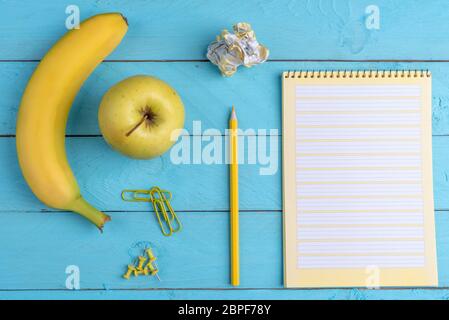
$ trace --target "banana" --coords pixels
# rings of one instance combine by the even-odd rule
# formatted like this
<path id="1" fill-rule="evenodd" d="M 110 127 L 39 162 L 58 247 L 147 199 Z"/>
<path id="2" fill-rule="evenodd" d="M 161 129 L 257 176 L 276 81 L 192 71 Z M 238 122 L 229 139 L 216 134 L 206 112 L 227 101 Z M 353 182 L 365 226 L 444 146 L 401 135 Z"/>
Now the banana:
<path id="1" fill-rule="evenodd" d="M 95 68 L 120 42 L 127 30 L 128 26 L 126 18 L 118 13 L 107 13 L 94 16 L 81 23 L 79 29 L 70 30 L 51 48 L 39 64 L 30 79 L 23 95 L 19 109 L 16 128 L 16 144 L 19 163 L 24 177 L 34 194 L 45 204 L 56 209 L 69 210 L 78 213 L 91 221 L 101 230 L 110 217 L 93 207 L 82 198 L 79 187 L 67 160 L 65 150 L 65 131 L 68 115 L 73 101 L 81 86 Z"/>

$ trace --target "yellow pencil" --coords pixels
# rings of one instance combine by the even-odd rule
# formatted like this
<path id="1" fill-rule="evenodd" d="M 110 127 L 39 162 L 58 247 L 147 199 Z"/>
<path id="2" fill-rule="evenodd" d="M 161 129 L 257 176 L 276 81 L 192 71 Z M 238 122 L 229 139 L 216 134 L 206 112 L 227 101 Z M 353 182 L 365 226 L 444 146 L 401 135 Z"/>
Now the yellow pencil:
<path id="1" fill-rule="evenodd" d="M 238 123 L 234 107 L 233 106 L 229 122 L 230 132 L 230 205 L 230 229 L 231 251 L 231 283 L 234 287 L 239 285 L 239 228 L 238 183 L 238 131 L 237 133 Z"/>

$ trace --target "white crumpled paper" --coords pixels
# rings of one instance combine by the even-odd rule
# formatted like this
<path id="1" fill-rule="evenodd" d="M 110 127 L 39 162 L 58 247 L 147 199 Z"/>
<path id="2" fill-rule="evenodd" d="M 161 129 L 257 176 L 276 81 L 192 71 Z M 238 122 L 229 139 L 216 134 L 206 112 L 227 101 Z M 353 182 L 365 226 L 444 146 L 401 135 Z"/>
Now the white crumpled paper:
<path id="1" fill-rule="evenodd" d="M 267 59 L 269 54 L 269 50 L 258 42 L 250 24 L 246 23 L 238 23 L 233 26 L 234 34 L 225 29 L 208 47 L 207 54 L 207 58 L 214 64 L 218 66 L 223 76 L 232 76 L 237 70 L 238 66 L 242 65 L 248 67 L 265 62 Z"/>

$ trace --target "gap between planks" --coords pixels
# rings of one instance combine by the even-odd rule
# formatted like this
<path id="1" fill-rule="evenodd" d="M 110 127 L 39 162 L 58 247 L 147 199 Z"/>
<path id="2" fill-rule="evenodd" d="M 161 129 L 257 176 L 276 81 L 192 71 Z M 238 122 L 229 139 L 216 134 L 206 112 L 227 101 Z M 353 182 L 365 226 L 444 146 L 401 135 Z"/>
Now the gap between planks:
<path id="1" fill-rule="evenodd" d="M 37 210 L 0 210 L 0 214 L 5 213 L 42 213 L 46 214 L 61 213 L 72 213 L 72 211 L 66 211 L 45 209 Z M 215 213 L 229 213 L 229 209 L 214 209 L 210 210 L 202 209 L 194 210 L 196 209 L 190 209 L 186 210 L 176 210 L 176 212 L 181 213 L 203 213 L 201 214 L 208 213 L 212 214 Z M 243 213 L 278 213 L 280 214 L 284 211 L 281 209 L 242 209 L 238 212 Z M 147 214 L 149 211 L 135 210 L 102 210 L 102 212 L 109 213 L 139 213 Z M 434 209 L 434 212 L 443 213 L 449 213 L 449 209 L 443 209 Z"/>
<path id="2" fill-rule="evenodd" d="M 414 59 L 270 59 L 265 62 L 271 63 L 282 62 L 343 62 L 366 63 L 436 63 L 445 63 L 449 62 L 449 59 L 435 59 L 431 60 L 423 59 L 418 60 Z M 176 63 L 180 62 L 191 63 L 193 62 L 198 63 L 206 63 L 210 61 L 206 59 L 106 59 L 101 62 L 116 63 L 137 63 L 141 62 L 158 63 Z M 0 63 L 40 62 L 42 59 L 0 59 Z"/>
<path id="3" fill-rule="evenodd" d="M 377 289 L 371 289 L 364 287 L 355 287 L 339 288 L 331 287 L 309 288 L 286 288 L 282 287 L 272 288 L 255 288 L 251 287 L 245 288 L 239 287 L 241 288 L 165 288 L 156 287 L 152 288 L 87 288 L 75 290 L 71 289 L 47 288 L 40 289 L 38 288 L 34 289 L 30 288 L 22 289 L 0 289 L 0 292 L 17 292 L 38 291 L 71 292 L 94 291 L 99 291 L 103 292 L 112 291 L 309 291 L 316 290 L 323 291 L 327 290 L 350 291 L 354 290 L 365 291 L 377 290 L 392 291 L 424 290 L 449 290 L 449 287 L 381 287 Z"/>
<path id="4" fill-rule="evenodd" d="M 100 134 L 68 134 L 64 136 L 67 138 L 99 138 L 103 136 Z M 180 136 L 188 136 L 193 137 L 197 136 L 208 137 L 219 136 L 223 137 L 227 136 L 225 134 L 215 135 L 197 135 L 193 134 L 185 135 L 181 134 Z M 268 134 L 239 134 L 240 137 L 261 136 L 268 136 Z M 0 134 L 0 138 L 16 138 L 16 134 Z M 432 137 L 449 137 L 449 134 L 432 134 Z M 271 135 L 273 136 L 282 137 L 282 133 L 278 133 L 278 134 Z M 239 129 L 245 130 L 245 128 L 241 128 Z"/>
<path id="5" fill-rule="evenodd" d="M 67 138 L 98 138 L 103 136 L 100 134 L 68 134 L 64 136 Z M 197 136 L 206 137 L 212 137 L 217 136 L 224 137 L 227 135 L 223 134 L 202 134 L 198 135 L 194 134 L 182 134 L 179 136 L 188 136 L 193 137 Z M 259 134 L 255 133 L 257 134 L 239 134 L 240 137 L 261 136 L 267 136 L 270 134 Z M 16 134 L 0 134 L 0 138 L 16 138 Z M 271 136 L 275 136 L 280 137 L 283 135 L 279 133 L 278 134 L 274 134 Z M 245 128 L 240 128 L 241 130 L 245 130 Z M 225 128 L 226 131 L 229 128 Z"/>
<path id="6" fill-rule="evenodd" d="M 0 213 L 41 213 L 48 214 L 59 213 L 72 213 L 72 211 L 64 210 L 53 210 L 49 209 L 33 210 L 1 210 L 0 208 Z M 196 209 L 190 209 L 186 210 L 176 210 L 177 213 L 228 213 L 230 209 L 214 209 L 210 210 L 202 209 L 194 210 Z M 238 211 L 241 213 L 282 213 L 282 209 L 242 209 Z M 102 212 L 107 213 L 140 213 L 147 214 L 149 211 L 137 210 L 101 210 Z M 443 211 L 449 211 L 449 210 L 440 210 Z M 437 209 L 433 211 L 438 211 Z"/>

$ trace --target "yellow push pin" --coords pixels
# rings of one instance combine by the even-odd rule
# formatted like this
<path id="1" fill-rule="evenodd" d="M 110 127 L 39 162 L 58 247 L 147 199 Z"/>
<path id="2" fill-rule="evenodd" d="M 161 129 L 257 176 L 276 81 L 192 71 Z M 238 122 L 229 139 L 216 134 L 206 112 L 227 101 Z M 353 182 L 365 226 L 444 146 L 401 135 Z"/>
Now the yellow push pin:
<path id="1" fill-rule="evenodd" d="M 148 257 L 150 262 L 152 262 L 156 260 L 156 258 L 153 253 L 151 249 L 152 248 L 147 248 L 145 251 Z"/>
<path id="2" fill-rule="evenodd" d="M 140 275 L 144 274 L 144 270 L 143 269 L 141 270 L 135 269 L 134 272 L 134 276 L 136 276 L 136 277 Z"/>
<path id="3" fill-rule="evenodd" d="M 128 280 L 130 277 L 132 272 L 136 270 L 134 266 L 132 265 L 128 265 L 128 267 L 127 272 L 123 275 L 123 279 L 124 278 Z"/>
<path id="4" fill-rule="evenodd" d="M 144 264 L 147 259 L 147 258 L 143 256 L 139 256 L 138 259 L 139 261 L 137 266 L 137 270 L 139 270 L 139 271 L 143 270 L 143 266 Z"/>
<path id="5" fill-rule="evenodd" d="M 156 267 L 155 268 L 151 262 L 147 264 L 146 267 L 147 268 L 149 269 L 151 277 L 152 276 L 156 276 L 160 282 L 161 280 L 158 274 L 158 269 Z"/>
<path id="6" fill-rule="evenodd" d="M 151 248 L 147 248 L 145 251 L 149 259 L 149 263 L 153 263 L 153 261 L 155 265 L 156 267 L 157 269 L 158 267 L 155 261 L 156 261 L 157 258 L 156 257 L 153 253 Z"/>

